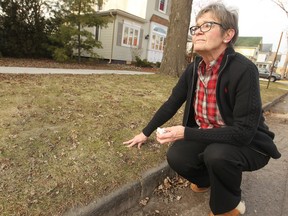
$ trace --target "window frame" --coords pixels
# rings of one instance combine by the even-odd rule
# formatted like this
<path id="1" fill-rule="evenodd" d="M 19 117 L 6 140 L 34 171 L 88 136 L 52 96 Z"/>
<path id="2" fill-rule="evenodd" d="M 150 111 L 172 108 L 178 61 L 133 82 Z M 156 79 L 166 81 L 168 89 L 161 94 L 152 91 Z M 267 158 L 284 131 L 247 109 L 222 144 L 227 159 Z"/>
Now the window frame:
<path id="1" fill-rule="evenodd" d="M 140 38 L 140 30 L 141 30 L 140 26 L 133 25 L 125 23 L 123 23 L 122 37 L 121 40 L 121 46 L 137 48 L 139 46 Z M 125 42 L 125 37 L 127 37 L 126 41 Z M 135 38 L 136 40 L 136 45 L 135 42 Z"/>
<path id="2" fill-rule="evenodd" d="M 167 2 L 169 1 L 165 0 L 159 0 L 158 9 L 158 11 L 166 14 L 167 10 Z M 162 1 L 164 5 L 162 6 L 164 7 L 162 11 L 161 7 Z"/>
<path id="3" fill-rule="evenodd" d="M 168 31 L 162 28 L 164 27 L 157 26 L 159 25 L 154 25 L 152 29 L 151 36 L 150 49 L 154 51 L 157 51 L 164 52 L 164 49 L 166 45 L 167 32 Z M 155 30 L 157 27 L 162 29 L 166 32 L 166 33 L 165 33 L 158 31 Z"/>

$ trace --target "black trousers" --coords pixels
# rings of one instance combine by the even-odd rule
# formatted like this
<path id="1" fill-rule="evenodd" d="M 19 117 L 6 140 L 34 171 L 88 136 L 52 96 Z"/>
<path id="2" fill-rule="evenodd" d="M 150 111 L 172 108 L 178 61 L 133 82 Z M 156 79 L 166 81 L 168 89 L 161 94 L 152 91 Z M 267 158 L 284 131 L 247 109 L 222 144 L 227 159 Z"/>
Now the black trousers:
<path id="1" fill-rule="evenodd" d="M 241 191 L 242 171 L 253 171 L 264 167 L 269 161 L 270 157 L 257 152 L 246 146 L 241 147 L 225 144 L 216 143 L 207 145 L 207 144 L 190 141 L 179 140 L 172 144 L 167 153 L 167 160 L 170 167 L 180 175 L 200 187 L 206 187 L 211 186 L 210 196 L 210 200 L 209 202 L 211 210 L 214 214 L 222 214 L 235 208 L 241 200 Z"/>

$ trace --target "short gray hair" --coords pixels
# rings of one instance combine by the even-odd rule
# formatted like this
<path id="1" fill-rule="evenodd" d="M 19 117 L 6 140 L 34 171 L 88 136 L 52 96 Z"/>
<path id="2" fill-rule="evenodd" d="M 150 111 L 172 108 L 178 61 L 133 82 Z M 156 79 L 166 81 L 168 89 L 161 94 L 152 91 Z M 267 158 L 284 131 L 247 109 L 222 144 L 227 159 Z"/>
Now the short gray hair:
<path id="1" fill-rule="evenodd" d="M 214 3 L 210 4 L 199 11 L 196 17 L 196 21 L 203 15 L 208 12 L 211 12 L 219 21 L 222 25 L 224 29 L 224 30 L 233 29 L 235 30 L 235 34 L 230 42 L 230 46 L 233 46 L 238 38 L 239 31 L 238 24 L 238 11 L 236 10 L 229 10 L 224 4 L 220 3 Z"/>

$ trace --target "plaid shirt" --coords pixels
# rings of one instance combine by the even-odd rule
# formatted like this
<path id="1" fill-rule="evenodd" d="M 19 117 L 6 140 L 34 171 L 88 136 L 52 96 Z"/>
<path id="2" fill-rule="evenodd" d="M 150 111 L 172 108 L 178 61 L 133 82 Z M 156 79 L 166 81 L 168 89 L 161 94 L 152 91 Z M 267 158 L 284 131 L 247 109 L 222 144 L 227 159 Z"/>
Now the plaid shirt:
<path id="1" fill-rule="evenodd" d="M 195 119 L 199 127 L 204 129 L 221 127 L 225 125 L 220 113 L 216 100 L 216 88 L 218 77 L 219 67 L 225 53 L 222 53 L 216 61 L 211 62 L 208 68 L 203 60 L 199 63 L 198 72 L 199 77 L 197 83 L 196 95 L 194 99 Z"/>

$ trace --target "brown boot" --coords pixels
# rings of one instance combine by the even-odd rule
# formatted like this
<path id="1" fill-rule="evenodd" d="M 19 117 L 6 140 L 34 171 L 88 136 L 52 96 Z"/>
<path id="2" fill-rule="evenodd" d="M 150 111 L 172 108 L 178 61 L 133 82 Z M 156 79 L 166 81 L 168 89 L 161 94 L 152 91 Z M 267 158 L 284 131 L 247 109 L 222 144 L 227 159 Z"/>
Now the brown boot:
<path id="1" fill-rule="evenodd" d="M 215 215 L 211 212 L 210 211 L 209 216 L 240 216 L 240 214 L 244 214 L 245 212 L 245 202 L 241 201 L 240 202 L 236 208 L 228 212 L 221 214 Z"/>
<path id="2" fill-rule="evenodd" d="M 209 187 L 199 187 L 195 184 L 191 183 L 190 187 L 192 191 L 194 191 L 196 193 L 203 193 L 208 191 L 209 189 Z"/>

